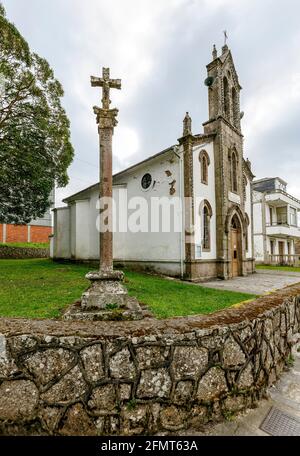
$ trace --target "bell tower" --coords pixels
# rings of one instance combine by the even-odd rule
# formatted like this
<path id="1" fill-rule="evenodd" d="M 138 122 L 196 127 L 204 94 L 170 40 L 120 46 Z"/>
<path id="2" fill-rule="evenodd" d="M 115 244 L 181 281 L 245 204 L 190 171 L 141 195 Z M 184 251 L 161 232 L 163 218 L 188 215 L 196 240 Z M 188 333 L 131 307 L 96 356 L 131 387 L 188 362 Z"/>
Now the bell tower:
<path id="1" fill-rule="evenodd" d="M 207 67 L 207 72 L 208 74 L 205 83 L 208 87 L 209 109 L 209 122 L 221 118 L 239 132 L 241 132 L 240 115 L 240 92 L 242 88 L 239 83 L 238 77 L 232 57 L 231 52 L 226 44 L 222 49 L 222 54 L 218 57 L 216 48 L 214 45 L 212 54 L 213 60 Z"/>
<path id="2" fill-rule="evenodd" d="M 246 244 L 247 230 L 243 187 L 244 183 L 243 176 L 244 165 L 243 152 L 243 136 L 241 130 L 240 94 L 241 88 L 230 49 L 225 42 L 219 57 L 216 47 L 213 47 L 212 60 L 207 66 L 207 77 L 204 82 L 208 89 L 209 120 L 203 124 L 205 134 L 214 134 L 215 178 L 216 206 L 217 269 L 219 277 L 226 279 L 236 275 L 247 275 Z M 233 240 L 232 229 L 234 226 L 236 241 Z M 237 264 L 233 265 L 233 258 Z"/>

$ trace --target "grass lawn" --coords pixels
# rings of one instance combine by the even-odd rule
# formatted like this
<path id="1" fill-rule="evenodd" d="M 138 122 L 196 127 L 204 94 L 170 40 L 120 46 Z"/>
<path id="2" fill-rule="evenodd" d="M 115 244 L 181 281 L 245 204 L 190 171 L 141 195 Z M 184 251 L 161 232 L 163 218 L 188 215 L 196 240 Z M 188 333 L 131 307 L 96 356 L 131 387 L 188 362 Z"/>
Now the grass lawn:
<path id="1" fill-rule="evenodd" d="M 27 259 L 25 260 L 0 260 L 0 316 L 4 317 L 49 318 L 58 318 L 62 310 L 79 298 L 89 283 L 83 276 L 90 270 L 90 266 L 67 263 L 55 263 L 47 259 Z M 131 296 L 135 296 L 143 303 L 148 305 L 158 318 L 165 318 L 174 316 L 210 313 L 255 297 L 253 295 L 207 288 L 149 275 L 126 271 L 126 285 Z"/>
<path id="2" fill-rule="evenodd" d="M 285 266 L 281 266 L 263 265 L 256 265 L 256 269 L 263 269 L 283 271 L 290 272 L 300 272 L 300 267 Z"/>
<path id="3" fill-rule="evenodd" d="M 0 243 L 0 247 L 9 247 L 28 248 L 38 248 L 36 249 L 45 248 L 49 248 L 49 243 Z"/>

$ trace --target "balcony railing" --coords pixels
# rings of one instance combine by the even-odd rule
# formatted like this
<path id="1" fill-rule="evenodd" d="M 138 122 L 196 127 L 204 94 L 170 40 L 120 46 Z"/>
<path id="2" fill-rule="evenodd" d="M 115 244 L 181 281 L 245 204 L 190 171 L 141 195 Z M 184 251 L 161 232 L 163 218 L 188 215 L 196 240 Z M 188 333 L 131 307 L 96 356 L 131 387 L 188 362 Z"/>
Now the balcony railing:
<path id="1" fill-rule="evenodd" d="M 270 190 L 266 192 L 266 196 L 269 195 L 276 194 L 280 194 L 291 200 L 300 205 L 300 203 L 299 199 L 291 195 L 285 191 L 280 189 L 276 189 L 274 190 Z"/>
<path id="2" fill-rule="evenodd" d="M 290 254 L 282 255 L 277 255 L 267 254 L 266 264 L 272 265 L 287 266 L 292 266 L 299 267 L 300 265 L 300 255 L 288 255 Z"/>
<path id="3" fill-rule="evenodd" d="M 273 226 L 283 226 L 297 228 L 299 227 L 295 224 L 288 223 L 288 221 L 286 220 L 281 220 L 279 221 L 278 221 L 270 223 L 266 223 L 267 228 L 268 227 Z"/>

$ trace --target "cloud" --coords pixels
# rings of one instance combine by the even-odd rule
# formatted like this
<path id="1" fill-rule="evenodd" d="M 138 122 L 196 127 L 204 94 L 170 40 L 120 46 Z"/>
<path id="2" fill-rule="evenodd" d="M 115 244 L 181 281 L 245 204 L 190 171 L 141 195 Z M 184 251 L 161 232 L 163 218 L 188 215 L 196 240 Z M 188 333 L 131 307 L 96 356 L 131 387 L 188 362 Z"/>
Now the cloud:
<path id="1" fill-rule="evenodd" d="M 202 131 L 201 124 L 208 118 L 207 89 L 203 84 L 206 74 L 206 64 L 210 61 L 212 44 L 216 43 L 219 50 L 223 43 L 222 31 L 226 29 L 243 90 L 241 96 L 242 108 L 245 112 L 243 127 L 245 138 L 244 154 L 252 160 L 254 173 L 259 177 L 278 174 L 288 181 L 290 190 L 300 197 L 298 170 L 300 141 L 298 135 L 300 84 L 300 62 L 298 58 L 300 43 L 298 20 L 300 5 L 297 0 L 192 0 L 115 0 L 111 2 L 104 0 L 54 0 L 47 2 L 36 0 L 2 0 L 7 10 L 8 17 L 15 22 L 34 50 L 48 59 L 65 89 L 64 104 L 71 121 L 72 139 L 76 152 L 76 158 L 70 169 L 70 186 L 57 192 L 57 200 L 98 181 L 98 134 L 92 107 L 100 102 L 100 90 L 90 87 L 90 75 L 99 75 L 103 66 L 110 66 L 112 77 L 122 78 L 122 91 L 111 90 L 112 105 L 119 108 L 119 123 L 114 136 L 114 169 L 118 170 L 176 143 L 182 131 L 182 120 L 186 110 L 192 114 L 194 134 Z"/>

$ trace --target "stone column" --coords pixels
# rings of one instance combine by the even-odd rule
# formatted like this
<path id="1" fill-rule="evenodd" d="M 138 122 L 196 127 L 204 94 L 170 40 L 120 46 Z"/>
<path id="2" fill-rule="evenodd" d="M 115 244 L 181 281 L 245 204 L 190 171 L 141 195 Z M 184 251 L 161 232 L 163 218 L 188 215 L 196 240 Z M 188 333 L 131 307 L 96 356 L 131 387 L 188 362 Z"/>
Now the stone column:
<path id="1" fill-rule="evenodd" d="M 99 109 L 97 112 L 97 120 L 99 123 L 98 132 L 99 130 L 100 158 L 100 198 L 105 199 L 107 208 L 101 208 L 106 210 L 100 210 L 100 224 L 103 229 L 106 225 L 107 230 L 101 229 L 100 232 L 100 271 L 106 273 L 113 270 L 113 256 L 112 209 L 112 189 L 113 185 L 112 178 L 112 141 L 114 126 L 116 126 L 117 122 L 116 118 L 118 113 L 118 109 L 108 110 Z"/>
<path id="2" fill-rule="evenodd" d="M 76 305 L 71 307 L 64 315 L 64 319 L 91 320 L 110 320 L 139 319 L 143 318 L 143 313 L 137 300 L 128 296 L 127 290 L 123 284 L 124 275 L 122 271 L 113 270 L 113 228 L 112 193 L 113 189 L 112 166 L 112 139 L 114 128 L 117 124 L 118 109 L 110 109 L 109 88 L 121 88 L 121 81 L 110 79 L 108 68 L 103 68 L 103 78 L 91 77 L 92 86 L 103 87 L 102 108 L 94 107 L 100 140 L 100 215 L 100 249 L 99 253 L 100 261 L 99 270 L 87 274 L 86 278 L 91 281 L 91 286 L 83 293 L 80 308 Z"/>
<path id="3" fill-rule="evenodd" d="M 184 150 L 184 201 L 185 223 L 185 252 L 186 274 L 186 279 L 193 279 L 193 263 L 195 259 L 194 221 L 194 202 L 193 179 L 193 145 L 192 124 L 192 120 L 187 112 L 183 122 L 183 136 L 178 139 L 180 145 L 182 145 Z"/>

